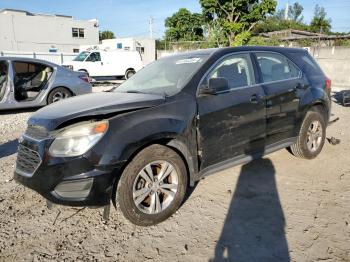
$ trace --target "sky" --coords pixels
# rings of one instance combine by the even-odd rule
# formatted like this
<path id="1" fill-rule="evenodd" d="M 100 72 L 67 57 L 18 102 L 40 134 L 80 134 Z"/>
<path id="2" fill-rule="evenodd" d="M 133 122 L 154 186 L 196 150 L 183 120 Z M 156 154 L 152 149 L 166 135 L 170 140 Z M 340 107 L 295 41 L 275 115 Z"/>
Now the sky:
<path id="1" fill-rule="evenodd" d="M 155 37 L 160 38 L 165 34 L 164 21 L 166 17 L 170 16 L 180 8 L 184 7 L 193 12 L 200 12 L 199 0 L 48 0 L 0 0 L 0 9 L 8 8 L 25 10 L 31 12 L 36 13 L 59 14 L 70 15 L 77 19 L 99 19 L 100 30 L 112 30 L 117 37 L 140 36 L 149 36 L 149 22 L 151 15 L 153 18 L 153 28 Z M 326 9 L 327 14 L 332 20 L 332 30 L 339 32 L 350 32 L 350 0 L 299 0 L 298 2 L 305 8 L 303 13 L 305 22 L 309 23 L 313 15 L 315 5 L 318 4 Z M 284 8 L 288 0 L 278 0 L 278 9 Z M 290 4 L 294 3 L 294 0 L 289 0 Z"/>

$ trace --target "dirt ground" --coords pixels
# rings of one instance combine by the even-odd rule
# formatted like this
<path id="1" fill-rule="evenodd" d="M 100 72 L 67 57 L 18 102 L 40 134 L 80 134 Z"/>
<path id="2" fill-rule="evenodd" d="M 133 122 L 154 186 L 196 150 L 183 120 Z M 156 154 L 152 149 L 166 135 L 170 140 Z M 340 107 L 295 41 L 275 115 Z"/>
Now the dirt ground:
<path id="1" fill-rule="evenodd" d="M 45 200 L 36 193 L 17 184 L 12 179 L 16 155 L 17 139 L 24 130 L 26 120 L 31 113 L 23 112 L 7 115 L 0 115 L 0 261 L 146 261 L 334 261 L 350 261 L 350 107 L 345 108 L 334 103 L 333 114 L 341 119 L 328 128 L 327 137 L 335 137 L 341 139 L 341 144 L 334 146 L 326 143 L 323 151 L 317 159 L 311 161 L 295 158 L 286 150 L 279 151 L 264 158 L 242 166 L 235 167 L 208 177 L 200 182 L 178 212 L 169 219 L 159 225 L 147 228 L 134 226 L 125 219 L 119 210 L 111 209 L 110 221 L 103 223 L 101 209 L 82 209 L 56 206 L 50 211 L 45 206 Z"/>

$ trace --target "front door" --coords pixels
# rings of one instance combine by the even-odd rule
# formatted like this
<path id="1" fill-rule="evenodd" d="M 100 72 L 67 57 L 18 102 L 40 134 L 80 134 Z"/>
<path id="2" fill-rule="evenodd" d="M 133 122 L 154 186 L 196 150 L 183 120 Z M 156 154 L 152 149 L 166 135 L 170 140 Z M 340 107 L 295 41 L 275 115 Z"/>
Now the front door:
<path id="1" fill-rule="evenodd" d="M 102 61 L 101 60 L 101 56 L 99 52 L 92 52 L 86 59 L 84 63 L 86 63 L 86 67 L 90 76 L 104 76 L 106 75 L 104 71 L 105 71 L 104 65 Z"/>
<path id="2" fill-rule="evenodd" d="M 253 154 L 264 150 L 265 128 L 266 125 L 264 91 L 262 87 L 256 83 L 254 72 L 250 55 L 243 53 L 226 56 L 217 62 L 216 66 L 205 78 L 200 86 L 206 86 L 210 78 L 223 77 L 227 79 L 229 83 L 229 90 L 216 95 L 208 95 L 198 97 L 198 135 L 199 149 L 201 152 L 201 169 L 203 169 L 217 163 L 237 157 Z"/>
<path id="3" fill-rule="evenodd" d="M 10 92 L 9 87 L 9 80 L 8 82 L 9 76 L 9 69 L 8 62 L 6 61 L 0 61 L 0 108 L 2 107 L 1 105 L 7 101 L 7 97 L 8 97 Z"/>
<path id="4" fill-rule="evenodd" d="M 295 129 L 297 118 L 297 113 L 299 109 L 299 98 L 307 86 L 306 80 L 302 78 L 302 72 L 287 58 L 281 54 L 265 52 L 256 52 L 256 56 L 258 67 L 260 70 L 261 79 L 266 95 L 267 118 L 266 135 L 266 145 L 272 145 L 276 143 L 295 136 Z"/>

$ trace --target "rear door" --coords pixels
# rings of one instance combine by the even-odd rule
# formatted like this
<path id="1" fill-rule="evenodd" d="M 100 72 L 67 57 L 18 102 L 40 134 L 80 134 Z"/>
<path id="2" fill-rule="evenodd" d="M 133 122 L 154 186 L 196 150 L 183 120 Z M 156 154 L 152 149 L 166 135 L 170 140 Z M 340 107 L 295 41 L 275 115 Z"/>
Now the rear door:
<path id="1" fill-rule="evenodd" d="M 307 84 L 303 78 L 301 70 L 292 62 L 282 54 L 270 52 L 256 52 L 255 57 L 260 75 L 260 81 L 261 82 L 266 94 L 266 114 L 267 118 L 266 135 L 266 144 L 270 145 L 295 136 L 295 125 L 297 120 L 299 108 L 300 97 L 307 87 Z"/>
<path id="2" fill-rule="evenodd" d="M 223 77 L 227 79 L 229 83 L 229 90 L 213 95 L 200 96 L 197 98 L 199 119 L 197 124 L 199 149 L 201 152 L 201 169 L 208 167 L 223 161 L 229 160 L 243 155 L 247 155 L 264 150 L 265 127 L 266 127 L 265 111 L 264 90 L 256 81 L 250 55 L 249 53 L 240 53 L 226 56 L 218 61 L 204 79 L 200 85 L 201 89 L 207 86 L 210 78 Z"/>

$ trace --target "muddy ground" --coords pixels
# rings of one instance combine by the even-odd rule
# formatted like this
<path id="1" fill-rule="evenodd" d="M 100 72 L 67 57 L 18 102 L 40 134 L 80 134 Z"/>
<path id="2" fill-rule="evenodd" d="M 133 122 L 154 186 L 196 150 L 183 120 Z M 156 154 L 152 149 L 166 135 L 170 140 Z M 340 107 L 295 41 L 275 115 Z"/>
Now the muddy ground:
<path id="1" fill-rule="evenodd" d="M 157 226 L 145 228 L 135 226 L 124 219 L 120 211 L 112 209 L 110 220 L 105 224 L 102 219 L 102 209 L 81 209 L 55 206 L 51 211 L 45 207 L 45 201 L 38 194 L 15 183 L 12 178 L 16 155 L 17 139 L 25 128 L 25 123 L 31 112 L 18 112 L 14 114 L 0 115 L 0 261 L 97 261 L 259 261 L 350 261 L 350 108 L 333 104 L 333 114 L 341 119 L 329 128 L 327 136 L 341 139 L 341 143 L 336 146 L 326 143 L 323 151 L 317 159 L 311 161 L 298 159 L 285 150 L 277 152 L 262 159 L 215 174 L 200 182 L 178 212 L 169 219 Z"/>

